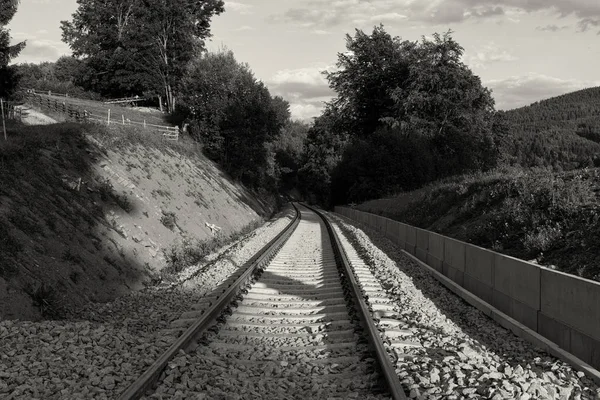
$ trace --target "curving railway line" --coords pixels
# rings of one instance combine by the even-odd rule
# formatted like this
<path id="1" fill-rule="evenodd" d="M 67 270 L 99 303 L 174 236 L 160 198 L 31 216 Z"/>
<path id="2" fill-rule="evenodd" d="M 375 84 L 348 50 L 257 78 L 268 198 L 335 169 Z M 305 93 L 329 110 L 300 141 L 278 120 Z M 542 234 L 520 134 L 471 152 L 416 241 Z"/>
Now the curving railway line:
<path id="1" fill-rule="evenodd" d="M 350 245 L 319 211 L 298 205 L 296 218 L 275 238 L 205 300 L 204 306 L 183 316 L 187 328 L 174 344 L 134 383 L 119 398 L 126 399 L 175 397 L 205 399 L 406 399 L 405 394 L 390 359 L 398 354 L 391 349 L 411 345 L 403 339 L 409 333 L 395 328 L 393 307 L 378 282 L 362 264 Z"/>

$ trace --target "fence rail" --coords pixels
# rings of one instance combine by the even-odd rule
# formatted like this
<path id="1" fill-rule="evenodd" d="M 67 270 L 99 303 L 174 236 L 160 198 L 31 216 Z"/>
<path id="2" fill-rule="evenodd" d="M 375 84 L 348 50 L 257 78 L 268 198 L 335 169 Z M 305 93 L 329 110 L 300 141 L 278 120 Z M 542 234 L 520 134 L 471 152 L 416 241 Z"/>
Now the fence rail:
<path id="1" fill-rule="evenodd" d="M 26 89 L 26 93 L 33 94 L 42 95 L 55 96 L 62 97 L 66 97 L 66 98 L 70 97 L 68 93 L 56 93 L 49 90 L 47 91 L 41 91 L 33 89 Z"/>
<path id="2" fill-rule="evenodd" d="M 150 124 L 145 121 L 133 121 L 123 115 L 119 116 L 111 115 L 111 111 L 109 108 L 106 115 L 101 115 L 93 113 L 72 104 L 48 97 L 46 93 L 31 90 L 27 90 L 26 95 L 27 101 L 34 105 L 38 106 L 42 109 L 48 110 L 65 115 L 69 120 L 77 122 L 106 124 L 108 126 L 122 125 L 137 126 L 141 127 L 147 130 L 152 130 L 162 135 L 165 140 L 178 140 L 179 136 L 179 128 L 175 126 L 169 126 Z"/>
<path id="3" fill-rule="evenodd" d="M 106 101 L 104 101 L 104 104 L 127 104 L 129 103 L 134 104 L 137 102 L 145 101 L 146 99 L 145 98 L 141 98 L 138 96 L 134 97 L 130 97 L 122 98 L 110 99 Z"/>
<path id="4" fill-rule="evenodd" d="M 23 116 L 24 116 L 24 112 L 22 108 L 18 107 L 19 103 L 5 101 L 1 100 L 0 105 L 2 114 L 6 120 L 12 120 L 21 121 Z"/>

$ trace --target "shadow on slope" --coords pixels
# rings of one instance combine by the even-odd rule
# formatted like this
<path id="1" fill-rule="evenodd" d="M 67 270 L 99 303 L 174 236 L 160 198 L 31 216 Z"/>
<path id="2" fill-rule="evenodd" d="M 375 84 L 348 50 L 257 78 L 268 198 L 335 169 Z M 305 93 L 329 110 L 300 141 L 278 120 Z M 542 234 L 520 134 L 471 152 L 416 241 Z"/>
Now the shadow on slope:
<path id="1" fill-rule="evenodd" d="M 16 318 L 65 317 L 69 309 L 90 301 L 105 301 L 130 289 L 138 287 L 145 274 L 142 266 L 136 265 L 113 238 L 119 229 L 105 217 L 109 213 L 134 211 L 134 205 L 127 196 L 119 194 L 92 169 L 101 154 L 85 138 L 77 124 L 58 124 L 46 126 L 10 126 L 8 141 L 0 142 L 0 241 L 2 249 L 0 253 L 0 319 Z"/>

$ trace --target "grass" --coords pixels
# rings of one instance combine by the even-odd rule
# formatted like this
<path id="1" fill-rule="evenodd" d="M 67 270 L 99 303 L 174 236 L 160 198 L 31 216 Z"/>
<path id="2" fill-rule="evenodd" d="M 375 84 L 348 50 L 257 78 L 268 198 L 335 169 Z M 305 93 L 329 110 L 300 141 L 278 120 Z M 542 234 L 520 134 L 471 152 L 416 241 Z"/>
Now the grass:
<path id="1" fill-rule="evenodd" d="M 172 231 L 175 227 L 177 222 L 177 217 L 175 213 L 167 211 L 163 211 L 163 215 L 161 217 L 160 222 L 166 227 Z"/>
<path id="2" fill-rule="evenodd" d="M 178 141 L 166 140 L 159 133 L 138 127 L 117 125 L 109 127 L 99 124 L 86 124 L 81 126 L 85 133 L 99 141 L 102 146 L 108 150 L 119 151 L 140 145 L 162 151 L 172 151 L 175 153 L 189 157 L 196 157 L 201 154 L 202 148 L 199 143 L 187 136 L 181 135 Z M 144 167 L 147 168 L 149 164 Z"/>
<path id="3" fill-rule="evenodd" d="M 162 277 L 167 278 L 182 271 L 186 268 L 197 264 L 201 262 L 210 254 L 216 250 L 237 240 L 258 228 L 265 221 L 257 220 L 247 225 L 239 231 L 230 235 L 225 235 L 220 232 L 216 234 L 213 238 L 206 240 L 191 240 L 187 237 L 180 243 L 175 244 L 163 251 L 167 264 L 166 268 L 162 270 Z"/>
<path id="4" fill-rule="evenodd" d="M 600 190 L 600 169 L 588 169 L 559 173 L 543 170 L 504 169 L 487 173 L 456 177 L 435 183 L 413 192 L 401 193 L 390 198 L 370 201 L 360 204 L 359 209 L 383 215 L 410 224 L 524 259 L 535 259 L 544 264 L 556 265 L 560 270 L 600 281 L 600 208 L 597 194 Z"/>
<path id="5" fill-rule="evenodd" d="M 50 95 L 52 96 L 42 95 L 43 97 L 73 105 L 103 118 L 107 117 L 109 108 L 111 111 L 111 120 L 118 124 L 122 123 L 122 115 L 126 120 L 129 119 L 136 122 L 143 122 L 145 119 L 148 124 L 161 125 L 165 126 L 169 125 L 165 120 L 165 113 L 164 115 L 157 111 L 157 113 L 146 113 L 132 108 L 111 104 L 104 104 L 103 102 L 70 97 L 66 98 L 65 97 Z"/>

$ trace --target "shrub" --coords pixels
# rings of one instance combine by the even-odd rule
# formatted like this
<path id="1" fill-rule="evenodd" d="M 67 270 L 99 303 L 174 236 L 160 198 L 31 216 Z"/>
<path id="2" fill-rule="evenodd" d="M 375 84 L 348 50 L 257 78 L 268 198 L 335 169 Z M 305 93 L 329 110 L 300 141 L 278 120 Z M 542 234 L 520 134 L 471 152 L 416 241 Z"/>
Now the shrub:
<path id="1" fill-rule="evenodd" d="M 177 218 L 174 212 L 163 212 L 163 214 L 160 221 L 166 227 L 171 230 L 175 228 L 177 220 Z"/>

